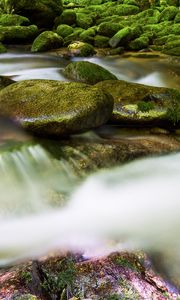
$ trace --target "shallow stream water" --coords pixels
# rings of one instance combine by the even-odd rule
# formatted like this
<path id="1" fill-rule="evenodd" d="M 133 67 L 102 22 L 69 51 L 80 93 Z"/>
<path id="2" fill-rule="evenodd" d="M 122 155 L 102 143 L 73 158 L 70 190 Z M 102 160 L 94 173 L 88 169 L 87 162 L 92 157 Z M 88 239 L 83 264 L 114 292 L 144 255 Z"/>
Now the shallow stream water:
<path id="1" fill-rule="evenodd" d="M 0 207 L 0 264 L 6 264 L 14 260 L 43 254 L 50 250 L 58 248 L 62 249 L 66 248 L 77 250 L 90 248 L 94 249 L 105 244 L 108 239 L 126 240 L 125 247 L 140 246 L 157 250 L 162 250 L 166 247 L 172 248 L 174 252 L 180 253 L 179 234 L 178 229 L 180 225 L 179 204 L 180 158 L 178 153 L 163 158 L 147 159 L 127 166 L 127 168 L 108 171 L 99 175 L 94 175 L 74 194 L 69 192 L 74 184 L 79 185 L 78 179 L 67 162 L 61 161 L 59 166 L 48 154 L 40 145 L 28 145 L 22 141 L 23 146 L 16 150 L 8 152 L 4 151 L 8 144 L 5 137 L 0 136 L 1 141 L 0 148 L 0 172 L 1 176 L 0 191 L 1 196 Z M 179 88 L 180 84 L 180 64 L 157 57 L 143 58 L 130 56 L 118 58 L 114 57 L 88 58 L 87 60 L 104 66 L 116 75 L 119 79 L 151 85 Z M 64 67 L 69 63 L 70 59 L 64 59 L 55 55 L 35 55 L 13 50 L 0 56 L 0 75 L 8 76 L 17 81 L 22 80 L 39 78 L 43 79 L 66 80 L 63 74 Z M 45 196 L 46 189 L 69 194 L 71 200 L 65 208 L 54 209 Z M 133 245 L 129 241 L 134 241 Z"/>

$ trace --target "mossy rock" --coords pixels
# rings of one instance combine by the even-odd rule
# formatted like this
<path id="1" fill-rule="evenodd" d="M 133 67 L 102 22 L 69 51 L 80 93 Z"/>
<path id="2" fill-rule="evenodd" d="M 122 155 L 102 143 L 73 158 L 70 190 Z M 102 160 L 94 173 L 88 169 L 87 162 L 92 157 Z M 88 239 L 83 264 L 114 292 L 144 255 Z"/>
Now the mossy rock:
<path id="1" fill-rule="evenodd" d="M 74 30 L 71 26 L 64 24 L 60 25 L 59 25 L 56 30 L 57 34 L 62 37 L 64 38 L 68 36 L 74 32 Z"/>
<path id="2" fill-rule="evenodd" d="M 67 65 L 64 71 L 65 76 L 69 79 L 73 80 L 90 84 L 94 84 L 101 81 L 106 80 L 113 80 L 117 79 L 116 76 L 111 73 L 107 70 L 100 66 L 96 64 L 85 61 L 80 61 L 82 62 L 73 62 Z"/>
<path id="3" fill-rule="evenodd" d="M 174 23 L 180 23 L 180 10 L 176 15 L 175 20 L 174 18 Z"/>
<path id="4" fill-rule="evenodd" d="M 116 5 L 118 6 L 114 7 L 113 12 L 114 10 L 114 14 L 121 16 L 125 16 L 132 15 L 139 13 L 140 11 L 139 7 L 134 5 L 120 4 L 122 5 Z"/>
<path id="5" fill-rule="evenodd" d="M 71 26 L 72 25 L 76 23 L 76 13 L 72 10 L 66 10 L 64 11 L 63 11 L 61 15 L 55 19 L 55 27 L 56 27 L 61 24 L 66 24 Z"/>
<path id="6" fill-rule="evenodd" d="M 30 22 L 28 18 L 18 15 L 12 14 L 0 14 L 0 25 L 5 26 L 25 26 L 30 24 Z"/>
<path id="7" fill-rule="evenodd" d="M 109 38 L 105 36 L 97 35 L 96 35 L 94 39 L 94 46 L 98 48 L 105 48 L 109 47 Z"/>
<path id="8" fill-rule="evenodd" d="M 41 33 L 34 41 L 31 48 L 31 52 L 41 52 L 49 50 L 54 49 L 60 48 L 63 44 L 63 38 L 58 35 L 57 33 L 50 31 L 45 31 Z"/>
<path id="9" fill-rule="evenodd" d="M 101 35 L 105 36 L 110 37 L 114 36 L 117 32 L 123 28 L 123 25 L 119 24 L 121 23 L 108 22 L 104 22 L 100 24 L 98 28 L 98 34 Z"/>
<path id="10" fill-rule="evenodd" d="M 5 43 L 9 44 L 28 43 L 33 41 L 34 39 L 38 34 L 38 29 L 36 25 L 32 25 L 30 26 L 0 26 L 0 33 L 2 36 L 2 41 Z"/>
<path id="11" fill-rule="evenodd" d="M 8 0 L 10 6 L 11 5 L 14 9 L 14 13 L 17 14 L 27 17 L 32 22 L 30 23 L 35 24 L 40 28 L 52 28 L 52 27 L 54 23 L 54 19 L 61 14 L 63 9 L 63 5 L 61 0 L 31 0 Z"/>
<path id="12" fill-rule="evenodd" d="M 68 46 L 68 48 L 69 54 L 73 56 L 77 56 L 84 57 L 92 56 L 97 52 L 95 51 L 93 46 L 87 43 L 79 41 L 76 42 L 72 43 Z"/>
<path id="13" fill-rule="evenodd" d="M 124 53 L 124 47 L 116 47 L 118 48 L 110 49 L 108 53 L 110 55 L 120 55 Z"/>
<path id="14" fill-rule="evenodd" d="M 76 24 L 79 28 L 80 27 L 84 29 L 87 29 L 92 26 L 94 22 L 91 16 L 87 14 L 79 13 L 77 13 L 76 16 Z"/>
<path id="15" fill-rule="evenodd" d="M 112 116 L 110 120 L 113 123 L 121 125 L 132 126 L 164 126 L 170 128 L 175 126 L 179 128 L 180 122 L 180 93 L 179 91 L 167 88 L 156 87 L 148 86 L 140 84 L 132 83 L 120 80 L 116 81 L 109 80 L 100 82 L 95 85 L 96 86 L 111 94 L 114 99 L 114 107 Z M 150 106 L 154 108 L 147 111 L 142 111 L 138 109 L 139 105 L 139 102 L 144 102 L 152 105 Z M 176 120 L 174 123 L 173 119 Z"/>
<path id="16" fill-rule="evenodd" d="M 50 136 L 64 136 L 85 131 L 92 128 L 95 128 L 107 122 L 112 113 L 113 105 L 113 99 L 111 95 L 104 93 L 101 89 L 81 83 L 63 82 L 51 80 L 28 80 L 15 83 L 0 91 L 0 109 L 2 114 L 12 117 L 19 121 L 24 128 L 37 135 Z"/>
<path id="17" fill-rule="evenodd" d="M 148 48 L 149 44 L 149 38 L 145 35 L 140 36 L 139 38 L 137 38 L 129 43 L 128 47 L 132 50 L 139 50 L 143 49 Z"/>
<path id="18" fill-rule="evenodd" d="M 95 29 L 94 28 L 90 28 L 88 29 L 83 31 L 80 35 L 81 36 L 79 36 L 82 41 L 85 42 L 92 44 L 94 43 L 94 37 L 96 33 Z"/>
<path id="19" fill-rule="evenodd" d="M 15 83 L 15 81 L 5 76 L 0 76 L 0 90 L 6 87 L 11 84 Z"/>
<path id="20" fill-rule="evenodd" d="M 70 44 L 72 43 L 80 40 L 80 35 L 83 31 L 83 29 L 81 28 L 77 29 L 74 29 L 74 32 L 66 37 L 64 39 L 64 46 L 66 47 Z"/>
<path id="21" fill-rule="evenodd" d="M 0 42 L 0 55 L 2 53 L 6 53 L 7 51 L 6 47 Z"/>
<path id="22" fill-rule="evenodd" d="M 166 54 L 176 56 L 180 56 L 180 37 L 178 37 L 177 41 L 176 39 L 171 41 L 170 40 L 165 43 L 167 44 L 165 44 L 163 49 L 162 52 Z"/>
<path id="23" fill-rule="evenodd" d="M 175 17 L 178 12 L 179 11 L 177 7 L 172 6 L 168 6 L 168 7 L 164 9 L 161 13 L 159 17 L 159 22 L 168 21 L 174 20 Z"/>
<path id="24" fill-rule="evenodd" d="M 112 48 L 116 48 L 117 46 L 122 45 L 122 46 L 126 43 L 130 41 L 132 36 L 132 31 L 130 27 L 126 27 L 120 30 L 109 40 L 109 44 Z"/>

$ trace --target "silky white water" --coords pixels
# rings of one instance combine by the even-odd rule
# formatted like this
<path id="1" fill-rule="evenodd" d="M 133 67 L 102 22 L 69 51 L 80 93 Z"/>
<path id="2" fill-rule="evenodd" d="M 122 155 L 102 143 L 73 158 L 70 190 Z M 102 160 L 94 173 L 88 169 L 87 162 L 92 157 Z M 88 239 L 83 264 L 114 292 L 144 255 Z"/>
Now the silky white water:
<path id="1" fill-rule="evenodd" d="M 19 156 L 21 162 L 25 159 L 27 165 L 21 165 L 18 170 L 19 174 L 28 169 L 28 178 L 16 182 L 15 186 L 12 191 L 14 175 L 9 177 L 10 181 L 6 182 L 7 176 L 1 176 L 0 191 L 1 195 L 0 210 L 0 264 L 3 265 L 21 259 L 35 257 L 56 250 L 67 250 L 89 252 L 93 252 L 106 246 L 106 251 L 113 250 L 108 248 L 109 241 L 114 240 L 122 249 L 142 248 L 146 250 L 154 250 L 163 251 L 167 248 L 176 254 L 180 254 L 180 239 L 179 235 L 180 221 L 180 191 L 179 187 L 180 177 L 180 153 L 161 157 L 139 160 L 111 170 L 105 170 L 91 176 L 84 181 L 70 197 L 66 205 L 60 208 L 54 208 L 44 197 L 45 188 L 52 187 L 53 178 L 56 186 L 58 181 L 59 190 L 65 190 L 71 187 L 71 181 L 66 177 L 54 173 L 54 179 L 50 166 L 48 167 L 48 156 L 41 146 L 28 147 L 28 156 L 24 153 L 15 152 L 10 159 L 15 160 L 16 164 Z M 35 172 L 40 175 L 35 177 L 33 163 L 38 156 L 41 160 L 41 165 L 50 168 L 50 178 L 42 176 L 42 170 Z M 1 153 L 0 160 L 0 170 L 2 174 L 5 157 Z M 30 169 L 27 161 L 32 161 Z"/>

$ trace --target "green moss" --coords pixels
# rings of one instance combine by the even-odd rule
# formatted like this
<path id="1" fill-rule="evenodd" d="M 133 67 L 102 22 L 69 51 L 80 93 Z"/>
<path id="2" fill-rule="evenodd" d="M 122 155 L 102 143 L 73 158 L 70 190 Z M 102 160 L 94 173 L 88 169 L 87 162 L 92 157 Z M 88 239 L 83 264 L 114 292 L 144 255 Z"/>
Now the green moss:
<path id="1" fill-rule="evenodd" d="M 56 18 L 55 23 L 56 28 L 58 25 L 63 24 L 72 25 L 76 23 L 76 13 L 72 10 L 65 10 L 60 16 Z"/>
<path id="2" fill-rule="evenodd" d="M 175 20 L 174 18 L 174 23 L 180 23 L 180 10 L 176 15 Z"/>
<path id="3" fill-rule="evenodd" d="M 120 30 L 109 40 L 109 44 L 112 48 L 116 48 L 119 45 L 125 45 L 123 44 L 131 40 L 131 37 L 132 31 L 130 27 L 126 27 Z"/>
<path id="4" fill-rule="evenodd" d="M 109 296 L 108 295 L 107 300 L 121 300 L 121 299 L 120 295 L 116 294 L 113 294 Z"/>
<path id="5" fill-rule="evenodd" d="M 7 50 L 5 46 L 0 42 L 0 54 L 3 53 L 7 52 Z"/>
<path id="6" fill-rule="evenodd" d="M 167 108 L 167 113 L 166 115 L 168 120 L 169 120 L 174 124 L 172 125 L 177 125 L 180 121 L 180 92 L 175 90 L 173 92 L 173 97 L 169 104 Z"/>
<path id="7" fill-rule="evenodd" d="M 29 26 L 0 26 L 0 31 L 2 36 L 2 40 L 6 43 L 8 44 L 10 43 L 14 44 L 21 43 L 28 43 L 32 41 L 38 34 L 38 30 L 37 26 L 33 25 Z"/>
<path id="8" fill-rule="evenodd" d="M 80 39 L 85 42 L 89 43 L 93 43 L 94 41 L 94 37 L 96 33 L 95 29 L 94 28 L 90 28 L 88 29 L 83 31 L 80 35 Z"/>
<path id="9" fill-rule="evenodd" d="M 139 50 L 143 49 L 148 48 L 149 42 L 149 38 L 143 35 L 142 36 L 134 40 L 129 43 L 129 48 L 133 50 Z"/>
<path id="10" fill-rule="evenodd" d="M 90 84 L 94 84 L 100 81 L 107 80 L 115 80 L 117 79 L 116 76 L 111 73 L 107 70 L 100 66 L 96 64 L 85 61 L 80 61 L 82 62 L 73 62 L 71 63 L 66 67 L 64 72 L 67 77 L 67 78 L 86 83 Z"/>
<path id="11" fill-rule="evenodd" d="M 69 52 L 73 55 L 75 56 L 86 57 L 94 55 L 96 53 L 93 46 L 87 43 L 82 42 L 78 41 L 80 42 L 75 42 L 70 44 L 68 47 Z"/>
<path id="12" fill-rule="evenodd" d="M 33 52 L 41 52 L 46 51 L 51 49 L 55 49 L 61 47 L 63 44 L 63 39 L 58 34 L 51 31 L 43 31 L 34 41 L 31 50 Z"/>
<path id="13" fill-rule="evenodd" d="M 137 103 L 138 110 L 142 112 L 149 112 L 149 111 L 154 109 L 155 107 L 153 102 L 149 102 L 141 101 Z"/>
<path id="14" fill-rule="evenodd" d="M 11 0 L 1 0 L 0 5 L 0 9 L 1 9 L 3 13 L 10 14 L 12 14 L 14 10 L 14 6 Z"/>
<path id="15" fill-rule="evenodd" d="M 64 38 L 64 46 L 67 46 L 74 41 L 78 41 L 80 39 L 80 35 L 83 31 L 83 29 L 81 28 L 75 29 L 77 28 L 75 28 L 73 33 Z"/>
<path id="16" fill-rule="evenodd" d="M 76 16 L 76 24 L 79 28 L 80 27 L 84 29 L 87 29 L 93 25 L 93 20 L 91 16 L 87 14 L 79 13 L 77 13 Z"/>
<path id="17" fill-rule="evenodd" d="M 74 32 L 74 30 L 71 26 L 64 24 L 60 25 L 59 25 L 56 30 L 57 34 L 62 37 L 64 38 L 68 36 Z"/>
<path id="18" fill-rule="evenodd" d="M 13 14 L 14 15 L 10 14 L 0 14 L 0 25 L 5 26 L 16 26 L 25 25 L 29 25 L 30 23 L 29 19 L 25 17 Z"/>
<path id="19" fill-rule="evenodd" d="M 41 286 L 45 291 L 46 292 L 52 296 L 53 295 L 54 297 L 58 297 L 58 299 L 64 299 L 66 289 L 71 290 L 76 276 L 76 271 L 75 264 L 72 259 L 68 258 L 64 258 L 66 259 L 61 260 L 58 265 L 58 271 L 53 274 L 47 270 L 43 270 L 44 276 L 44 280 Z"/>
<path id="20" fill-rule="evenodd" d="M 168 21 L 173 20 L 178 12 L 179 11 L 177 7 L 172 6 L 168 6 L 168 7 L 164 9 L 161 13 L 159 17 L 159 22 Z"/>
<path id="21" fill-rule="evenodd" d="M 104 22 L 100 24 L 98 28 L 98 34 L 109 37 L 111 37 L 116 34 L 119 30 L 123 28 L 123 26 L 121 24 L 112 22 Z"/>
<path id="22" fill-rule="evenodd" d="M 96 37 L 95 35 L 94 42 L 95 47 L 102 48 L 110 47 L 109 46 L 109 38 L 105 36 L 97 35 Z"/>
<path id="23" fill-rule="evenodd" d="M 23 271 L 20 276 L 21 276 L 22 281 L 26 284 L 24 285 L 27 285 L 32 282 L 32 276 L 30 272 L 28 271 Z"/>

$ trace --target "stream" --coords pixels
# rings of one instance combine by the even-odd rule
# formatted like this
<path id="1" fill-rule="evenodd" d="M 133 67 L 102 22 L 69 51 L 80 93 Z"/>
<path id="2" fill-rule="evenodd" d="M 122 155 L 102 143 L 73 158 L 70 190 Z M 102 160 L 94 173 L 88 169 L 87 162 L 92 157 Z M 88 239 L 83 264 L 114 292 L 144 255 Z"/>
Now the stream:
<path id="1" fill-rule="evenodd" d="M 164 252 L 165 248 L 172 249 L 179 258 L 180 250 L 179 230 L 180 226 L 180 193 L 179 189 L 180 173 L 180 154 L 173 154 L 161 157 L 139 160 L 115 169 L 103 171 L 97 174 L 92 175 L 82 184 L 84 180 L 80 179 L 71 167 L 70 163 L 64 160 L 58 161 L 50 157 L 48 152 L 40 145 L 32 143 L 31 139 L 17 129 L 13 135 L 13 125 L 9 128 L 5 123 L 1 123 L 1 130 L 4 124 L 4 131 L 0 133 L 0 174 L 1 178 L 0 187 L 1 198 L 0 209 L 0 265 L 5 265 L 24 258 L 35 257 L 45 254 L 49 251 L 58 249 L 62 250 L 66 249 L 75 251 L 94 252 L 98 249 L 105 249 L 110 252 L 115 249 L 136 249 L 140 247 Z M 119 58 L 114 57 L 88 58 L 87 60 L 105 67 L 113 73 L 120 79 L 149 85 L 179 88 L 180 84 L 180 65 L 155 56 L 149 58 L 128 56 Z M 0 54 L 0 75 L 7 76 L 17 81 L 29 79 L 43 79 L 66 80 L 63 74 L 63 70 L 70 60 L 53 55 L 31 54 L 20 51 L 11 50 L 6 54 Z M 48 191 L 54 191 L 58 194 L 63 194 L 69 201 L 60 208 L 54 207 L 49 201 Z M 109 240 L 116 240 L 118 244 L 113 248 L 107 246 Z M 16 149 L 17 141 L 17 135 L 22 147 Z M 14 141 L 11 152 L 10 142 Z M 95 134 L 90 133 L 91 140 Z M 108 135 L 111 130 L 107 129 Z"/>

